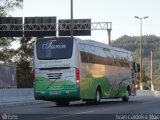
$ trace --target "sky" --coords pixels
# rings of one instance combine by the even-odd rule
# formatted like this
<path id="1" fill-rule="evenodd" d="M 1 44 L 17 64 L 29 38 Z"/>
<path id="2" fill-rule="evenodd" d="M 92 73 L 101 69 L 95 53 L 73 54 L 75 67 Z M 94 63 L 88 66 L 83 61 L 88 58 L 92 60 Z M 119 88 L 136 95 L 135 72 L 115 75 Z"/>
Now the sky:
<path id="1" fill-rule="evenodd" d="M 149 18 L 142 20 L 143 26 L 143 30 L 142 34 L 145 35 L 153 35 L 160 36 L 160 14 L 159 16 L 160 8 L 160 0 L 73 0 L 73 18 L 76 19 L 83 19 L 90 18 L 92 22 L 112 22 L 112 24 L 111 39 L 114 40 L 124 35 L 135 36 L 139 36 L 140 34 L 140 20 L 133 17 L 136 16 L 142 17 L 149 16 Z M 24 5 L 22 10 L 15 10 L 14 12 L 10 13 L 13 17 L 33 17 L 40 16 L 38 17 L 49 16 L 57 16 L 57 19 L 70 19 L 70 0 L 24 0 Z M 86 39 L 92 39 L 101 42 L 108 43 L 108 40 L 107 31 L 103 31 L 99 30 L 101 31 L 92 31 L 92 35 L 91 36 L 87 36 L 81 37 L 79 38 Z"/>

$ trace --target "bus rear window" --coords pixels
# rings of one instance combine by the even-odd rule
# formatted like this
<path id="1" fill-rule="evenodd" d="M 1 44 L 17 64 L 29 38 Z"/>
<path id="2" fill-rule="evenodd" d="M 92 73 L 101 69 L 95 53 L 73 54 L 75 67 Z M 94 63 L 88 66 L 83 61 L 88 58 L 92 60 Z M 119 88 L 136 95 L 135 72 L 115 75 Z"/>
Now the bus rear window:
<path id="1" fill-rule="evenodd" d="M 41 39 L 37 40 L 36 44 L 37 58 L 40 60 L 47 60 L 60 59 L 64 59 L 71 58 L 72 54 L 73 46 L 73 39 L 69 38 L 54 38 L 56 39 L 52 38 L 52 39 L 47 38 L 45 39 Z"/>

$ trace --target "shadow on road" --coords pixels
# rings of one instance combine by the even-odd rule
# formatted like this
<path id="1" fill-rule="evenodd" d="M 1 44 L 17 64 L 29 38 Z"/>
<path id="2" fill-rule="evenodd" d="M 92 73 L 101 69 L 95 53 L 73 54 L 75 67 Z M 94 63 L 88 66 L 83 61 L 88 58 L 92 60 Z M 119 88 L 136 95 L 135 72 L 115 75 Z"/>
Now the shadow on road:
<path id="1" fill-rule="evenodd" d="M 94 107 L 97 106 L 95 107 L 108 106 L 113 106 L 122 105 L 126 106 L 124 105 L 135 104 L 139 104 L 144 102 L 145 101 L 132 100 L 127 102 L 123 102 L 120 100 L 112 100 L 114 101 L 110 100 L 104 100 L 102 101 L 98 104 L 97 105 L 91 104 L 86 104 L 86 103 L 81 101 L 75 102 L 71 102 L 69 106 L 63 106 L 63 108 L 66 107 Z M 53 102 L 53 106 L 47 106 L 47 108 L 52 108 L 57 107 L 59 106 L 56 106 Z M 61 108 L 60 106 L 59 108 Z"/>

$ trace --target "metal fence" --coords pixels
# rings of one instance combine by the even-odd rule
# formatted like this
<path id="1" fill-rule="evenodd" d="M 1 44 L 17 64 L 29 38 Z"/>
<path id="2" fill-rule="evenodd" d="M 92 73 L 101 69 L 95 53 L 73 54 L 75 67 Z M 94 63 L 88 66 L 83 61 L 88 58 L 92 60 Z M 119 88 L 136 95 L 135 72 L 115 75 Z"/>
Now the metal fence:
<path id="1" fill-rule="evenodd" d="M 0 68 L 0 89 L 7 88 L 17 88 L 17 81 L 16 78 L 17 80 L 16 73 L 16 67 L 15 66 L 7 65 L 2 65 L 1 63 Z"/>

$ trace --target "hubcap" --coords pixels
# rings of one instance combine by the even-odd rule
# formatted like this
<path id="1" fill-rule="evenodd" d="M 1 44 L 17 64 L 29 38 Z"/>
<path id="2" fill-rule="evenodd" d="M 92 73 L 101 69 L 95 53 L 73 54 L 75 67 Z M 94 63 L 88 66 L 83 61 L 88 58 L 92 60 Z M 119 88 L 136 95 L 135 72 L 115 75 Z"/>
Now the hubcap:
<path id="1" fill-rule="evenodd" d="M 129 91 L 127 89 L 126 93 L 126 97 L 129 98 Z"/>
<path id="2" fill-rule="evenodd" d="M 99 91 L 97 91 L 96 98 L 97 101 L 100 101 L 100 95 Z"/>

